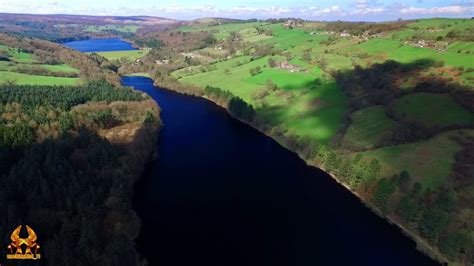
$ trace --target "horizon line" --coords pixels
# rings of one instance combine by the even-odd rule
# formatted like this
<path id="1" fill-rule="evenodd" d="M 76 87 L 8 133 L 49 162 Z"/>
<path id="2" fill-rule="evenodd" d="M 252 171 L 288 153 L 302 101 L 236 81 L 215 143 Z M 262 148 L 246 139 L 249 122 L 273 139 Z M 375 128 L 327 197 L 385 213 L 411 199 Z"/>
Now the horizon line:
<path id="1" fill-rule="evenodd" d="M 275 20 L 288 19 L 294 19 L 312 22 L 339 22 L 362 23 L 360 22 L 369 23 L 378 23 L 395 22 L 399 20 L 372 21 L 366 21 L 362 20 L 356 21 L 344 20 L 340 19 L 334 20 L 318 20 L 306 19 L 298 17 L 262 18 L 252 18 L 244 19 L 240 18 L 224 17 L 215 17 L 207 16 L 186 20 L 188 19 L 182 19 L 167 17 L 148 15 L 100 15 L 78 14 L 56 13 L 28 13 L 4 12 L 0 11 L 0 14 L 19 15 L 49 16 L 74 16 L 97 17 L 120 17 L 125 18 L 142 17 L 157 18 L 162 19 L 173 20 L 177 22 L 184 21 L 190 22 L 195 21 L 201 19 L 223 19 L 243 21 L 257 20 L 258 21 L 265 21 L 275 19 Z M 450 19 L 454 20 L 465 19 L 474 19 L 474 17 L 458 17 L 460 18 L 444 17 L 435 16 L 428 18 L 422 18 L 424 17 L 407 19 L 399 18 L 403 21 L 414 21 L 418 20 L 439 19 Z"/>

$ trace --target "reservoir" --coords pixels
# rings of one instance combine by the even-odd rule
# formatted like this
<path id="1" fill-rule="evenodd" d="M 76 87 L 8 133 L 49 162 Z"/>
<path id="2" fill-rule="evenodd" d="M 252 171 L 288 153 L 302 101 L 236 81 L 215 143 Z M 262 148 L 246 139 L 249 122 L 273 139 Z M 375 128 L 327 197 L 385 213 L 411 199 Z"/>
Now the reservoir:
<path id="1" fill-rule="evenodd" d="M 109 51 L 132 50 L 137 50 L 131 44 L 120 39 L 116 38 L 103 38 L 99 39 L 93 39 L 76 41 L 66 42 L 61 44 L 73 49 L 83 52 L 102 52 Z"/>
<path id="2" fill-rule="evenodd" d="M 158 145 L 158 159 L 150 163 L 135 187 L 134 208 L 143 222 L 137 242 L 137 248 L 150 264 L 167 266 L 180 265 L 186 266 L 199 265 L 213 266 L 282 265 L 294 266 L 335 265 L 438 265 L 416 249 L 415 244 L 398 229 L 370 211 L 354 196 L 323 171 L 308 166 L 295 154 L 282 147 L 272 139 L 228 115 L 227 111 L 204 99 L 183 95 L 153 86 L 152 79 L 141 77 L 123 77 L 123 84 L 148 93 L 158 103 L 162 110 L 161 117 L 164 124 Z"/>

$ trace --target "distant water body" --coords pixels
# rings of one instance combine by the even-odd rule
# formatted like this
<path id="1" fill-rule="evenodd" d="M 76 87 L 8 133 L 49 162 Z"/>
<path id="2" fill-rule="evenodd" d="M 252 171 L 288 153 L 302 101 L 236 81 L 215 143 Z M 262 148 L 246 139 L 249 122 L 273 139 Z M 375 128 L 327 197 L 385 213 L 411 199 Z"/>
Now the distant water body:
<path id="1" fill-rule="evenodd" d="M 138 50 L 129 43 L 120 39 L 116 38 L 106 38 L 102 39 L 93 39 L 77 41 L 66 42 L 62 44 L 73 49 L 83 52 L 102 52 L 111 51 L 134 50 Z"/>

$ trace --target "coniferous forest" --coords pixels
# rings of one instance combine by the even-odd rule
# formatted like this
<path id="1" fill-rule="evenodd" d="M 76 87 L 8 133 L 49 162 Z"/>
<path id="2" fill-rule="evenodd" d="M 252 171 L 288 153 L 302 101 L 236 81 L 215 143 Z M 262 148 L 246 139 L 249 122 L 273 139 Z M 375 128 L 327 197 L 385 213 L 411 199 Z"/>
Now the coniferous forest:
<path id="1" fill-rule="evenodd" d="M 159 109 L 147 96 L 127 88 L 113 86 L 104 81 L 92 81 L 84 85 L 66 87 L 52 86 L 22 86 L 6 84 L 0 86 L 0 174 L 0 209 L 4 210 L 0 220 L 0 227 L 6 231 L 22 224 L 27 224 L 36 231 L 41 248 L 42 264 L 53 265 L 139 265 L 143 263 L 134 249 L 134 240 L 140 230 L 139 220 L 131 208 L 131 201 L 133 184 L 150 154 L 157 135 Z M 117 127 L 137 132 L 129 139 L 119 140 L 112 131 Z M 2 243 L 9 243 L 9 234 L 2 234 Z M 2 248 L 0 258 L 5 258 L 7 250 Z"/>

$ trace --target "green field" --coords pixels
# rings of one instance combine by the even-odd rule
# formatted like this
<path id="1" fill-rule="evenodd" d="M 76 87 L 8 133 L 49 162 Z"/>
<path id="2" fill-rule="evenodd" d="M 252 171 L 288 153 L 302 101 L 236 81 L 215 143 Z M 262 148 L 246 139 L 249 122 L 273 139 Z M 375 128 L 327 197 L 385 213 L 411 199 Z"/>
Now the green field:
<path id="1" fill-rule="evenodd" d="M 286 90 L 293 90 L 311 87 L 315 83 L 315 78 L 311 76 L 304 73 L 299 72 L 293 73 L 283 70 L 275 69 L 266 69 L 261 73 L 244 79 L 244 82 L 260 85 L 265 85 L 268 80 L 270 80 L 277 85 L 277 86 Z"/>
<path id="2" fill-rule="evenodd" d="M 0 83 L 9 82 L 15 82 L 16 84 L 35 85 L 35 84 L 42 85 L 73 85 L 77 83 L 79 79 L 78 78 L 62 77 L 49 76 L 25 74 L 20 70 L 39 69 L 45 71 L 69 73 L 79 73 L 79 70 L 72 67 L 66 64 L 59 64 L 55 65 L 43 64 L 35 58 L 33 54 L 24 52 L 16 48 L 8 47 L 4 45 L 0 45 L 0 50 L 6 51 L 10 61 L 0 61 Z"/>
<path id="3" fill-rule="evenodd" d="M 41 66 L 51 71 L 58 72 L 68 72 L 79 73 L 79 70 L 72 67 L 66 64 L 50 65 L 43 64 L 39 66 Z"/>
<path id="4" fill-rule="evenodd" d="M 394 106 L 396 115 L 401 118 L 421 123 L 429 127 L 444 127 L 454 125 L 465 126 L 474 124 L 474 114 L 456 104 L 450 96 L 445 94 L 417 93 L 405 96 L 396 101 Z"/>
<path id="5" fill-rule="evenodd" d="M 73 73 L 77 73 L 80 71 L 66 64 L 49 65 L 47 64 L 39 64 L 21 63 L 4 61 L 0 61 L 0 70 L 3 71 L 8 71 L 17 72 L 17 68 L 20 67 L 27 66 L 31 66 L 31 67 L 35 66 L 47 69 L 47 70 L 55 72 Z"/>
<path id="6" fill-rule="evenodd" d="M 14 72 L 0 71 L 0 83 L 4 82 L 9 81 L 15 82 L 16 84 L 23 85 L 75 85 L 79 80 L 79 78 L 56 77 L 48 76 L 43 76 L 31 75 Z"/>
<path id="7" fill-rule="evenodd" d="M 145 73 L 142 72 L 138 73 L 132 73 L 125 75 L 128 76 L 135 76 L 146 77 L 150 77 L 150 74 L 149 73 Z"/>
<path id="8" fill-rule="evenodd" d="M 426 188 L 434 189 L 445 183 L 446 178 L 450 176 L 455 153 L 459 151 L 461 147 L 456 141 L 451 138 L 459 131 L 451 131 L 439 135 L 429 140 L 419 142 L 381 148 L 373 151 L 364 152 L 363 155 L 369 158 L 375 158 L 381 162 L 382 166 L 382 176 L 391 176 L 398 173 L 403 170 L 408 170 L 410 174 Z"/>
<path id="9" fill-rule="evenodd" d="M 396 125 L 396 122 L 387 117 L 382 106 L 372 106 L 354 112 L 351 117 L 352 121 L 344 136 L 343 144 L 348 146 L 365 149 L 366 148 L 371 148 L 376 144 L 390 136 Z"/>
<path id="10" fill-rule="evenodd" d="M 11 60 L 18 63 L 30 63 L 37 62 L 37 60 L 35 60 L 33 54 L 20 51 L 21 50 L 9 48 L 5 46 L 2 46 L 5 48 L 0 48 L 0 50 L 6 50 Z"/>
<path id="11" fill-rule="evenodd" d="M 149 50 L 142 49 L 140 50 L 134 50 L 116 51 L 102 52 L 98 52 L 96 53 L 110 60 L 122 60 L 122 59 L 126 61 L 131 62 L 144 56 L 148 51 Z"/>

